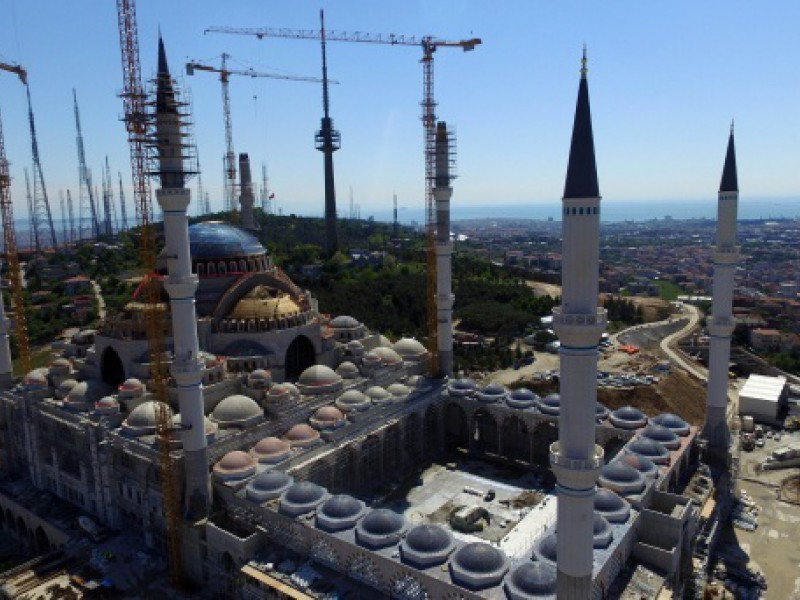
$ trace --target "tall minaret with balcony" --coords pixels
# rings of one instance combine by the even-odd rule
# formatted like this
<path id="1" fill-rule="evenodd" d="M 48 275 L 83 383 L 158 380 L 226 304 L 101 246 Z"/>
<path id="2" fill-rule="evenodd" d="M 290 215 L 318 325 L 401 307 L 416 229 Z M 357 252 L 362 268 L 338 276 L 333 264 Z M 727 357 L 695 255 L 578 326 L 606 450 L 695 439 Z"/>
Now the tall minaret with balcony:
<path id="1" fill-rule="evenodd" d="M 436 206 L 436 221 L 437 301 L 439 367 L 441 374 L 452 377 L 453 373 L 453 350 L 452 309 L 454 301 L 452 290 L 452 261 L 453 245 L 450 238 L 450 201 L 453 191 L 451 183 L 454 176 L 451 171 L 452 157 L 452 134 L 449 133 L 445 122 L 438 122 L 435 139 L 435 182 L 433 193 Z"/>
<path id="2" fill-rule="evenodd" d="M 203 411 L 202 374 L 196 323 L 195 295 L 198 285 L 197 275 L 192 274 L 187 211 L 190 200 L 190 192 L 184 185 L 189 172 L 185 167 L 186 136 L 184 118 L 180 111 L 182 104 L 178 102 L 168 67 L 163 41 L 159 38 L 159 44 L 154 143 L 157 153 L 157 174 L 161 184 L 155 195 L 163 212 L 165 245 L 163 254 L 166 258 L 168 272 L 162 283 L 169 296 L 173 333 L 174 356 L 171 373 L 176 384 L 182 428 L 181 436 L 184 460 L 186 513 L 193 520 L 207 515 L 210 504 L 210 485 Z"/>
<path id="3" fill-rule="evenodd" d="M 561 414 L 559 421 L 559 440 L 550 447 L 551 466 L 557 479 L 557 595 L 560 600 L 576 599 L 584 600 L 591 597 L 593 561 L 593 522 L 595 485 L 603 460 L 603 449 L 595 444 L 595 416 L 598 346 L 601 335 L 607 324 L 606 311 L 598 306 L 600 199 L 596 168 L 587 77 L 586 54 L 584 50 L 563 202 L 562 287 L 562 305 L 553 310 L 554 329 L 560 340 L 560 373 Z"/>
<path id="4" fill-rule="evenodd" d="M 709 367 L 707 397 L 707 414 L 703 437 L 708 441 L 709 458 L 722 458 L 727 451 L 729 438 L 726 416 L 731 338 L 734 327 L 732 312 L 735 270 L 739 259 L 737 240 L 738 184 L 733 127 L 732 123 L 718 196 L 718 214 L 714 263 L 712 314 L 708 320 L 709 344 Z"/>

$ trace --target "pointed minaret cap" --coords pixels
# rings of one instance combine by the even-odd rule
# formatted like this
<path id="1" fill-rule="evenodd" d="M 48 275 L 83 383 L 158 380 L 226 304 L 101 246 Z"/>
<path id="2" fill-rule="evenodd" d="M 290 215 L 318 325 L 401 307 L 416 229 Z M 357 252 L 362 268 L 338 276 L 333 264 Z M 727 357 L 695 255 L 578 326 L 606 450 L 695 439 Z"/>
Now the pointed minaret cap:
<path id="1" fill-rule="evenodd" d="M 158 74 L 164 74 L 169 75 L 169 70 L 166 55 L 163 39 L 159 30 L 158 57 Z"/>
<path id="2" fill-rule="evenodd" d="M 734 127 L 732 120 L 723 172 L 719 192 L 738 192 L 738 183 L 735 148 L 734 141 Z"/>
<path id="3" fill-rule="evenodd" d="M 599 197 L 599 190 L 596 167 L 587 76 L 587 65 L 586 49 L 584 45 L 578 96 L 574 121 L 571 144 L 564 194 L 563 198 L 592 198 Z"/>

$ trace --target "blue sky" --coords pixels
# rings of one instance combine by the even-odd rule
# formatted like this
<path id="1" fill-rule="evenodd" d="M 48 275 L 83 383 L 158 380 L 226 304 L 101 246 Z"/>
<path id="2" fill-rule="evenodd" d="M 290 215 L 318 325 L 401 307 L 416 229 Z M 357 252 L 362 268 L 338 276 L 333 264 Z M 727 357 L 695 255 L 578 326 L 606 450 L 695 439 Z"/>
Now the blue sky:
<path id="1" fill-rule="evenodd" d="M 449 40 L 480 36 L 484 44 L 471 54 L 445 48 L 436 54 L 438 115 L 457 128 L 458 174 L 453 202 L 465 205 L 556 201 L 562 193 L 582 43 L 589 45 L 590 85 L 601 191 L 606 201 L 714 198 L 719 181 L 730 119 L 735 116 L 741 193 L 750 198 L 796 196 L 800 185 L 800 87 L 797 74 L 796 24 L 800 21 L 800 3 L 790 0 L 762 3 L 718 0 L 661 2 L 620 1 L 395 1 L 283 2 L 276 0 L 138 0 L 138 17 L 143 74 L 154 74 L 158 26 L 162 29 L 173 74 L 181 74 L 187 58 L 216 61 L 223 51 L 232 54 L 236 66 L 319 77 L 319 45 L 313 42 L 202 34 L 209 25 L 315 28 L 321 6 L 330 29 L 384 33 L 433 34 Z M 88 163 L 98 184 L 105 154 L 129 183 L 130 170 L 118 92 L 122 82 L 115 3 L 109 0 L 0 0 L 0 60 L 19 62 L 29 70 L 42 159 L 53 209 L 58 213 L 58 190 L 77 188 L 77 164 L 71 90 L 78 90 Z M 334 155 L 340 211 L 347 212 L 350 185 L 364 215 L 387 208 L 396 192 L 401 206 L 421 207 L 423 190 L 422 129 L 419 119 L 422 78 L 419 49 L 330 42 L 328 51 L 330 75 L 342 83 L 332 88 L 332 117 L 342 136 L 342 149 Z M 322 156 L 312 146 L 322 109 L 319 85 L 265 79 L 231 78 L 235 151 L 249 151 L 256 173 L 266 160 L 272 187 L 284 212 L 322 214 Z M 211 192 L 213 209 L 221 207 L 222 158 L 224 146 L 220 85 L 215 76 L 203 73 L 185 79 L 194 97 L 197 139 L 206 189 Z M 0 74 L 0 101 L 18 218 L 24 215 L 23 167 L 31 162 L 23 87 L 9 74 Z"/>

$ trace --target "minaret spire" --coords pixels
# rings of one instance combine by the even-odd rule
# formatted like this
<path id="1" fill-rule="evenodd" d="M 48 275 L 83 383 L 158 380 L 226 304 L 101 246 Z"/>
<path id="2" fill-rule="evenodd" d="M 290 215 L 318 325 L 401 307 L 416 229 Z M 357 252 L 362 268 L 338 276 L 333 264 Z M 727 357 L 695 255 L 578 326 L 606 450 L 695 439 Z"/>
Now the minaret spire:
<path id="1" fill-rule="evenodd" d="M 594 407 L 596 402 L 598 343 L 607 323 L 606 311 L 598 307 L 600 198 L 596 169 L 586 66 L 586 54 L 584 50 L 563 202 L 562 227 L 562 305 L 553 310 L 553 327 L 560 341 L 561 376 L 560 380 L 561 414 L 559 421 L 559 440 L 550 447 L 550 462 L 557 481 L 557 595 L 560 600 L 584 600 L 591 596 L 593 560 L 593 523 L 595 483 L 603 461 L 603 450 L 595 444 L 595 424 Z"/>
<path id="2" fill-rule="evenodd" d="M 734 138 L 734 124 L 732 120 L 731 125 L 726 154 L 721 181 L 719 191 L 722 192 L 738 192 L 738 182 Z"/>

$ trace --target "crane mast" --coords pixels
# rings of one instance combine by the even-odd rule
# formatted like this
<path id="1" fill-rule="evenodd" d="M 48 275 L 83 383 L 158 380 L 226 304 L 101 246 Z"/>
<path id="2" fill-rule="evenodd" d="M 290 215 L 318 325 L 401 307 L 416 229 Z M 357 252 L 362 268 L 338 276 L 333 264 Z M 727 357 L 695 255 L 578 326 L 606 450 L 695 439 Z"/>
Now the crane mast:
<path id="1" fill-rule="evenodd" d="M 147 98 L 141 80 L 135 0 L 117 0 L 117 8 L 123 78 L 123 88 L 124 120 L 128 134 L 132 171 L 134 202 L 140 227 L 140 261 L 147 272 L 141 288 L 149 310 L 144 311 L 151 363 L 151 380 L 157 401 L 155 410 L 159 460 L 159 473 L 163 502 L 167 555 L 171 580 L 176 587 L 182 586 L 183 572 L 180 533 L 182 522 L 179 493 L 175 479 L 175 468 L 170 451 L 172 423 L 168 409 L 167 376 L 163 363 L 164 349 L 165 315 L 160 296 L 156 266 L 156 247 L 155 234 L 152 224 L 152 208 L 147 161 L 147 139 L 148 129 Z"/>
<path id="2" fill-rule="evenodd" d="M 29 236 L 28 245 L 33 248 L 37 252 L 41 251 L 39 240 L 38 229 L 33 206 L 33 199 L 30 182 L 29 172 L 27 168 L 23 168 L 26 191 L 26 202 L 29 219 Z"/>
<path id="3" fill-rule="evenodd" d="M 426 298 L 428 341 L 431 375 L 440 376 L 438 360 L 436 273 L 436 212 L 433 194 L 435 166 L 436 104 L 434 94 L 434 53 L 438 48 L 449 47 L 470 51 L 482 43 L 480 37 L 454 41 L 441 40 L 431 36 L 415 36 L 388 34 L 374 34 L 359 32 L 330 31 L 307 29 L 217 27 L 208 27 L 204 32 L 255 36 L 259 39 L 270 38 L 334 41 L 402 46 L 416 46 L 422 49 L 423 82 L 422 117 L 424 133 L 425 186 L 426 250 L 427 265 Z"/>
<path id="4" fill-rule="evenodd" d="M 75 229 L 74 216 L 73 207 L 73 203 L 70 190 L 68 188 L 67 193 L 67 205 L 69 222 L 70 234 L 70 242 L 74 242 L 77 241 L 77 237 Z"/>
<path id="5" fill-rule="evenodd" d="M 119 181 L 119 197 L 121 217 L 121 231 L 127 231 L 128 227 L 127 214 L 127 210 L 126 206 L 124 189 L 122 177 L 122 173 L 118 171 Z"/>
<path id="6" fill-rule="evenodd" d="M 10 283 L 12 302 L 15 314 L 16 327 L 15 331 L 20 364 L 23 375 L 27 374 L 32 368 L 22 285 L 21 268 L 18 255 L 13 207 L 10 192 L 10 176 L 5 147 L 1 115 L 0 118 L 0 214 L 2 219 L 5 259 L 8 266 L 8 278 Z M 27 74 L 20 66 L 0 63 L 0 69 L 17 74 L 24 85 L 27 81 Z"/>
<path id="7" fill-rule="evenodd" d="M 76 91 L 73 87 L 74 112 L 76 127 L 76 139 L 79 168 L 79 219 L 78 223 L 79 231 L 79 239 L 84 239 L 84 230 L 88 228 L 91 232 L 88 237 L 99 237 L 100 229 L 90 170 L 86 166 L 85 152 Z M 84 222 L 89 219 L 89 225 L 85 227 Z M 88 206 L 84 205 L 88 202 Z"/>
<path id="8" fill-rule="evenodd" d="M 33 211 L 32 218 L 35 224 L 39 249 L 43 246 L 44 228 L 47 227 L 52 248 L 57 248 L 57 240 L 49 201 L 40 159 L 34 116 L 31 99 L 30 86 L 26 82 L 26 93 L 28 109 L 28 114 L 32 153 L 33 169 Z"/>

